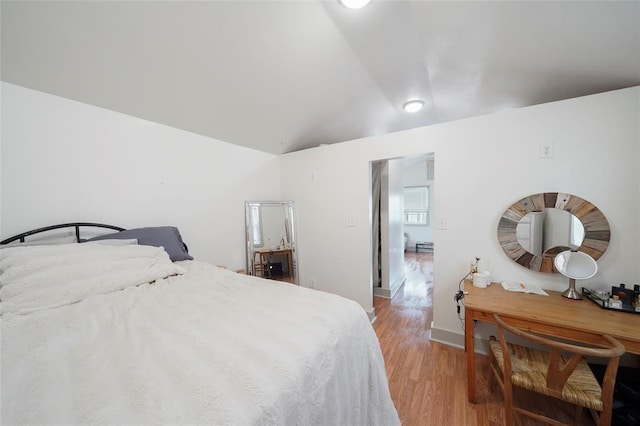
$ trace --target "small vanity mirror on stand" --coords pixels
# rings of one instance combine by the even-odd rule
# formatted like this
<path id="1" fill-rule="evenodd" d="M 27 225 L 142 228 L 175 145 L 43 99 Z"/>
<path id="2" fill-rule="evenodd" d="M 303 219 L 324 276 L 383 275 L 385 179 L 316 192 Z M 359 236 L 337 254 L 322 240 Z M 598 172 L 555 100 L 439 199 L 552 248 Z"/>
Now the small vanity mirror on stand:
<path id="1" fill-rule="evenodd" d="M 570 279 L 570 283 L 569 287 L 562 295 L 570 299 L 582 299 L 582 297 L 575 288 L 576 280 L 581 280 L 588 279 L 594 276 L 598 269 L 596 261 L 589 255 L 583 252 L 567 250 L 558 254 L 554 260 L 554 265 L 557 271 Z"/>
<path id="2" fill-rule="evenodd" d="M 292 202 L 268 201 L 247 201 L 245 205 L 246 231 L 246 253 L 247 273 L 259 277 L 298 284 L 297 255 L 296 237 L 294 223 L 294 207 Z"/>

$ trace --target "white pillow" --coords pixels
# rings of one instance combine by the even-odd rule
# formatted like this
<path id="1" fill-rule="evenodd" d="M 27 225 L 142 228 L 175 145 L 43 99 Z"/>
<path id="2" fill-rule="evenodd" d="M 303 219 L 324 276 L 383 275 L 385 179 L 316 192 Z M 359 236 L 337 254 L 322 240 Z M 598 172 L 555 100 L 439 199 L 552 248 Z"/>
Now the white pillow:
<path id="1" fill-rule="evenodd" d="M 116 246 L 137 245 L 139 240 L 135 239 L 104 239 L 102 240 L 97 240 L 85 242 L 84 244 L 94 244 L 103 245 Z"/>
<path id="2" fill-rule="evenodd" d="M 31 238 L 27 237 L 24 242 L 16 241 L 2 247 L 23 247 L 30 246 L 51 245 L 68 244 L 73 243 L 77 243 L 76 235 L 66 235 L 62 236 L 58 236 L 41 238 Z"/>

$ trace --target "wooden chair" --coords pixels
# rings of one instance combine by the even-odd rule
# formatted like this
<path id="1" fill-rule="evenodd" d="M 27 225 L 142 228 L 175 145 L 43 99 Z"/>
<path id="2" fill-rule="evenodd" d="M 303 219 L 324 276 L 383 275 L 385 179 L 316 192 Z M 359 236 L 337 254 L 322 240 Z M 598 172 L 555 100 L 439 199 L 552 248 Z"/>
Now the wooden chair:
<path id="1" fill-rule="evenodd" d="M 271 256 L 263 256 L 263 253 L 256 251 L 254 254 L 254 275 L 259 277 L 266 278 L 271 278 L 271 265 L 270 260 Z"/>
<path id="2" fill-rule="evenodd" d="M 605 348 L 587 347 L 560 342 L 519 329 L 505 323 L 498 315 L 493 314 L 498 327 L 498 342 L 493 335 L 490 339 L 490 371 L 489 384 L 492 388 L 496 379 L 503 390 L 505 414 L 505 425 L 510 426 L 514 424 L 514 414 L 518 413 L 544 423 L 552 425 L 565 425 L 557 420 L 514 406 L 513 393 L 513 386 L 519 387 L 565 401 L 576 406 L 576 424 L 580 425 L 583 406 L 589 409 L 601 426 L 609 426 L 611 422 L 611 414 L 614 386 L 620 357 L 625 351 L 624 345 L 608 335 L 601 336 L 610 346 Z M 584 356 L 609 359 L 601 388 L 585 360 Z M 508 343 L 505 338 L 505 330 L 526 340 L 548 348 L 550 352 Z"/>

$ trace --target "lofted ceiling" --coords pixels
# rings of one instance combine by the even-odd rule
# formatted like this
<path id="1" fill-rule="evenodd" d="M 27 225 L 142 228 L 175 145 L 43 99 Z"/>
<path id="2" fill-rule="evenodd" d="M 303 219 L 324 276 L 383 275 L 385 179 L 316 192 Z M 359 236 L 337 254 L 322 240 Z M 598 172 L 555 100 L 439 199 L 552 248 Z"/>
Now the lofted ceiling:
<path id="1" fill-rule="evenodd" d="M 349 10 L 336 1 L 1 1 L 1 80 L 233 143 L 276 154 L 531 105 L 640 85 L 640 2 L 522 1 L 374 1 L 362 10 Z M 410 115 L 402 110 L 401 105 L 410 98 L 424 99 L 424 110 Z"/>

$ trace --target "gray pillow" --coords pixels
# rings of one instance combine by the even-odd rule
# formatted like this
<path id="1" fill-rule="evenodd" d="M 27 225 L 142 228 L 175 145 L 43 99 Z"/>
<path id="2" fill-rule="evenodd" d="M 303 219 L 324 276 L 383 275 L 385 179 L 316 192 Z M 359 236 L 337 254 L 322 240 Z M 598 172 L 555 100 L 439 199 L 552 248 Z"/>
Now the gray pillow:
<path id="1" fill-rule="evenodd" d="M 159 247 L 163 247 L 172 261 L 189 260 L 194 260 L 188 253 L 187 248 L 182 239 L 180 233 L 176 227 L 168 226 L 160 227 L 148 227 L 132 229 L 110 234 L 103 235 L 86 240 L 87 242 L 110 239 L 137 239 L 139 245 L 147 245 Z"/>

